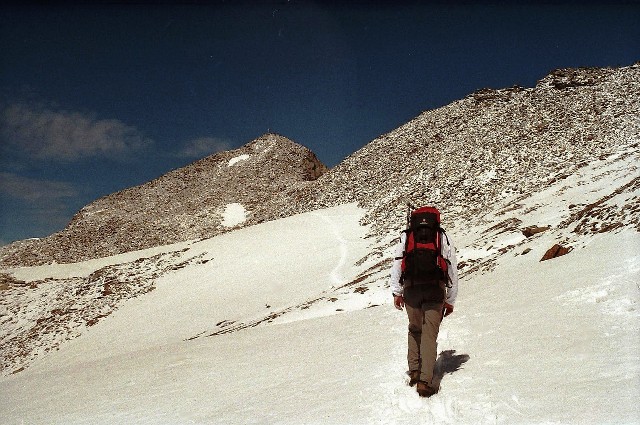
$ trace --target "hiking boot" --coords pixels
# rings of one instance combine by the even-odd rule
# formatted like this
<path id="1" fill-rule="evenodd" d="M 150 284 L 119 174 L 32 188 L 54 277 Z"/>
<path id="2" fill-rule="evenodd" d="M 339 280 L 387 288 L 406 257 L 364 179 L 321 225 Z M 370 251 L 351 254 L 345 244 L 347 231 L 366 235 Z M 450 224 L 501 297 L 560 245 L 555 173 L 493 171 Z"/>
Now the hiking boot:
<path id="1" fill-rule="evenodd" d="M 414 370 L 409 372 L 409 376 L 410 378 L 409 382 L 409 386 L 413 387 L 420 379 L 420 371 L 418 370 Z"/>
<path id="2" fill-rule="evenodd" d="M 430 397 L 436 393 L 437 391 L 436 389 L 429 386 L 426 382 L 422 381 L 418 381 L 417 383 L 417 387 L 416 387 L 418 395 L 422 397 Z"/>

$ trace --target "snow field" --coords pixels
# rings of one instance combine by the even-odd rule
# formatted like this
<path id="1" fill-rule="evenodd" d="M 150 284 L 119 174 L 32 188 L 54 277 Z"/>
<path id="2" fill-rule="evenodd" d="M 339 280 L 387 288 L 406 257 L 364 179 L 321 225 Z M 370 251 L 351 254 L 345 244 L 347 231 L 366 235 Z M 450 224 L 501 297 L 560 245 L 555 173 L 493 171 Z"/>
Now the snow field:
<path id="1" fill-rule="evenodd" d="M 563 234 L 551 230 L 496 258 L 492 271 L 478 271 L 462 278 L 455 313 L 444 320 L 439 338 L 439 394 L 424 400 L 406 385 L 406 314 L 393 309 L 387 288 L 360 294 L 340 287 L 369 265 L 353 266 L 370 249 L 358 221 L 363 212 L 352 204 L 305 214 L 239 230 L 209 240 L 190 244 L 183 256 L 204 255 L 205 264 L 193 264 L 164 276 L 150 293 L 130 301 L 76 339 L 40 359 L 22 373 L 0 379 L 2 422 L 9 424 L 98 424 L 125 423 L 148 424 L 573 424 L 639 424 L 640 372 L 639 308 L 640 236 L 633 229 L 594 235 L 565 256 L 539 263 L 540 256 Z M 452 235 L 461 252 L 484 258 L 497 254 L 482 244 L 501 246 L 517 239 L 515 232 L 485 234 L 485 225 Z M 272 312 L 284 313 L 272 322 L 222 335 L 211 336 L 221 322 L 246 323 L 268 316 Z M 546 211 L 555 211 L 558 205 L 544 199 L 528 205 L 544 221 Z M 307 309 L 286 310 L 310 299 L 340 293 L 340 301 L 312 303 Z M 519 254 L 525 245 L 533 249 L 528 255 Z M 500 221 L 503 217 L 486 217 L 491 224 Z"/>
<path id="2" fill-rule="evenodd" d="M 607 235 L 594 239 L 588 248 L 572 251 L 570 255 L 535 264 L 540 257 L 521 256 L 504 259 L 494 272 L 475 277 L 456 307 L 461 315 L 451 319 L 453 324 L 463 322 L 467 331 L 448 334 L 456 338 L 454 346 L 467 348 L 475 367 L 473 375 L 482 381 L 483 393 L 504 403 L 499 410 L 515 408 L 520 414 L 513 417 L 505 411 L 509 418 L 505 423 L 540 423 L 548 420 L 557 423 L 608 423 L 609 418 L 618 418 L 609 423 L 634 423 L 640 416 L 635 400 L 640 396 L 640 384 L 637 379 L 640 374 L 638 326 L 638 294 L 631 283 L 640 281 L 638 269 L 626 268 L 614 272 L 617 276 L 612 283 L 610 266 L 620 257 L 639 262 L 636 249 L 640 241 L 636 232 L 626 232 L 618 235 Z M 611 284 L 608 299 L 592 302 L 577 298 L 573 294 L 587 292 L 606 283 Z M 613 317 L 607 304 L 633 306 L 621 316 Z M 518 401 L 516 407 L 509 401 L 515 397 Z"/>
<path id="3" fill-rule="evenodd" d="M 365 230 L 356 225 L 361 213 L 355 206 L 349 205 L 338 209 L 306 214 L 242 229 L 191 245 L 183 257 L 191 257 L 203 254 L 206 263 L 176 271 L 158 280 L 155 290 L 144 296 L 129 301 L 105 321 L 92 327 L 83 344 L 68 343 L 52 358 L 60 356 L 62 362 L 70 361 L 66 356 L 74 356 L 77 360 L 96 357 L 100 358 L 165 344 L 169 341 L 182 341 L 195 336 L 211 334 L 220 328 L 215 325 L 222 322 L 245 323 L 267 316 L 271 312 L 304 302 L 315 295 L 332 287 L 336 274 L 344 273 L 350 278 L 350 266 L 365 252 L 367 244 L 360 238 Z M 345 231 L 342 237 L 350 239 L 349 251 L 335 243 L 334 220 Z M 309 226 L 315 230 L 311 239 L 301 239 Z"/>

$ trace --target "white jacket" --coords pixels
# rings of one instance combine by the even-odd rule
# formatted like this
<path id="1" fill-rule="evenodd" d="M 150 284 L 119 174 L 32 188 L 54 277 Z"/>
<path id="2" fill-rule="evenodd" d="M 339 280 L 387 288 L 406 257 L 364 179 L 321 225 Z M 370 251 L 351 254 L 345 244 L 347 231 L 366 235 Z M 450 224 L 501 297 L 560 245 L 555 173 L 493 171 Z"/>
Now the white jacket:
<path id="1" fill-rule="evenodd" d="M 450 237 L 442 234 L 441 239 L 442 255 L 444 259 L 449 261 L 448 271 L 449 283 L 445 300 L 449 304 L 453 306 L 457 295 L 458 289 L 457 261 L 453 244 Z M 403 295 L 403 287 L 400 282 L 402 257 L 404 251 L 407 234 L 403 232 L 401 236 L 400 241 L 396 246 L 394 258 L 401 258 L 399 259 L 394 259 L 391 270 L 389 285 L 394 295 Z"/>

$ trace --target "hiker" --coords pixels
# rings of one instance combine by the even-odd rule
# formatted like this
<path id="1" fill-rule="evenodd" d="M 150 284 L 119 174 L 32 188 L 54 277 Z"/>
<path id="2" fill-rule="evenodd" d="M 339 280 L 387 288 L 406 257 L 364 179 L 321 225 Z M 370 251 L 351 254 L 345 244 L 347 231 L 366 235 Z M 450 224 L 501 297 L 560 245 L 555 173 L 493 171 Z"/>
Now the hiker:
<path id="1" fill-rule="evenodd" d="M 393 294 L 395 307 L 399 310 L 406 309 L 409 322 L 408 331 L 408 359 L 410 386 L 416 385 L 419 396 L 430 397 L 439 390 L 432 383 L 437 354 L 437 337 L 442 319 L 453 312 L 458 288 L 457 263 L 453 244 L 450 237 L 440 228 L 440 212 L 434 207 L 422 207 L 413 211 L 408 218 L 408 228 L 402 234 L 396 249 L 389 282 Z"/>

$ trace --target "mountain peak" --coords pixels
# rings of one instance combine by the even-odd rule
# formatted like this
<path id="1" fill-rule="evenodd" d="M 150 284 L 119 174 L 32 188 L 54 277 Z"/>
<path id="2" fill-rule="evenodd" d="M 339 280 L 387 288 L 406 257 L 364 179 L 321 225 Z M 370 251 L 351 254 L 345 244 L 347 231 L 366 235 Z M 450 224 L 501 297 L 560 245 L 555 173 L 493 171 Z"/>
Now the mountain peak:
<path id="1" fill-rule="evenodd" d="M 327 167 L 307 148 L 283 136 L 273 133 L 267 133 L 237 149 L 214 154 L 141 185 L 117 192 L 92 202 L 79 211 L 64 230 L 42 239 L 21 241 L 3 248 L 2 265 L 8 266 L 45 264 L 54 261 L 61 263 L 73 262 L 187 240 L 208 238 L 228 231 L 232 229 L 278 218 L 287 204 L 293 203 L 292 194 L 327 171 Z M 228 219 L 232 211 L 235 218 Z"/>
<path id="2" fill-rule="evenodd" d="M 249 146 L 256 150 L 261 150 L 270 149 L 275 147 L 279 147 L 283 149 L 290 148 L 294 146 L 301 146 L 287 137 L 280 134 L 271 132 L 268 132 L 248 143 L 247 146 Z"/>

